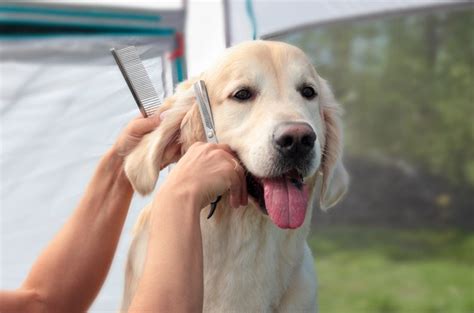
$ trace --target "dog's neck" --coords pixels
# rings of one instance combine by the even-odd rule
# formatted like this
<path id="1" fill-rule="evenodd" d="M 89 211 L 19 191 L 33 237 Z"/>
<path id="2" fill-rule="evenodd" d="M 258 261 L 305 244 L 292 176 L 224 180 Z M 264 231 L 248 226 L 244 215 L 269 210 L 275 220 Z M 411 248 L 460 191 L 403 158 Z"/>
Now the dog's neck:
<path id="1" fill-rule="evenodd" d="M 309 232 L 312 213 L 312 201 L 309 202 L 304 224 L 297 229 L 291 230 L 281 229 L 274 225 L 270 218 L 262 213 L 251 201 L 247 206 L 234 209 L 226 206 L 227 199 L 223 198 L 214 215 L 211 219 L 207 219 L 207 216 L 209 208 L 205 208 L 201 214 L 201 224 L 203 239 L 204 253 L 215 256 L 220 254 L 222 258 L 234 259 L 238 257 L 241 252 L 246 249 L 255 250 L 250 255 L 254 254 L 257 259 L 260 254 L 272 250 L 274 254 L 280 251 L 285 251 L 285 258 L 294 258 L 299 260 L 302 253 L 305 240 Z"/>
<path id="2" fill-rule="evenodd" d="M 250 295 L 258 289 L 262 298 L 276 305 L 288 287 L 293 273 L 302 263 L 306 240 L 310 228 L 311 212 L 311 201 L 307 211 L 305 221 L 300 228 L 293 230 L 284 230 L 275 226 L 269 217 L 265 215 L 251 203 L 246 207 L 235 209 L 225 206 L 228 200 L 224 198 L 212 219 L 207 219 L 208 209 L 204 209 L 201 215 L 201 225 L 203 240 L 204 264 L 204 282 L 205 294 L 220 295 L 226 299 L 232 299 L 236 300 L 235 307 L 243 308 L 247 305 L 251 308 L 258 307 L 257 303 L 249 303 L 249 299 L 253 299 Z M 222 299 L 211 297 L 205 297 L 204 308 L 220 308 Z M 228 304 L 230 308 L 233 304 Z"/>

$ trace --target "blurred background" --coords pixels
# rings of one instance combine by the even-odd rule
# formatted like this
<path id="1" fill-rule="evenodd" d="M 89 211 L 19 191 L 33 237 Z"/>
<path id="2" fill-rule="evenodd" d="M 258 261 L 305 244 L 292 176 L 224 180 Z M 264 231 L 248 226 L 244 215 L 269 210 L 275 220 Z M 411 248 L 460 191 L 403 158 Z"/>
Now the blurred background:
<path id="1" fill-rule="evenodd" d="M 320 74 L 331 82 L 336 96 L 345 108 L 345 162 L 353 183 L 345 200 L 327 213 L 316 210 L 311 243 L 316 259 L 320 283 L 320 312 L 474 312 L 474 79 L 474 10 L 445 9 L 423 10 L 330 23 L 289 33 L 277 38 L 298 46 L 310 55 Z"/>
<path id="2" fill-rule="evenodd" d="M 318 274 L 320 313 L 419 313 L 474 313 L 474 7 L 471 1 L 408 0 L 404 1 L 251 1 L 202 1 L 8 1 L 0 3 L 0 207 L 0 288 L 16 288 L 23 280 L 34 259 L 63 223 L 77 202 L 99 157 L 113 142 L 120 129 L 137 113 L 133 100 L 109 53 L 109 48 L 136 45 L 151 77 L 164 83 L 156 86 L 162 98 L 170 94 L 175 84 L 202 71 L 228 46 L 257 38 L 285 41 L 301 48 L 308 54 L 320 75 L 329 81 L 337 98 L 345 110 L 345 164 L 351 177 L 351 185 L 346 199 L 326 213 L 315 207 L 310 241 Z M 91 312 L 111 312 L 116 310 L 123 286 L 123 270 L 132 226 L 140 210 L 149 199 L 136 197 L 133 203 L 110 275 Z"/>

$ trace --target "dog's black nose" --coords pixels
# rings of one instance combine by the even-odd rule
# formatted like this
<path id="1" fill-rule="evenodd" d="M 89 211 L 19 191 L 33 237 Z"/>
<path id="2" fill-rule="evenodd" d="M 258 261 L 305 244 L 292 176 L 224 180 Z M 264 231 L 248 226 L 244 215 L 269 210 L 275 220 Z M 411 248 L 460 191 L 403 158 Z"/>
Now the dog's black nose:
<path id="1" fill-rule="evenodd" d="M 274 132 L 273 137 L 274 146 L 286 157 L 290 157 L 292 158 L 305 156 L 307 154 L 313 149 L 316 138 L 316 135 L 312 128 L 309 124 L 302 122 L 286 122 L 277 126 Z"/>

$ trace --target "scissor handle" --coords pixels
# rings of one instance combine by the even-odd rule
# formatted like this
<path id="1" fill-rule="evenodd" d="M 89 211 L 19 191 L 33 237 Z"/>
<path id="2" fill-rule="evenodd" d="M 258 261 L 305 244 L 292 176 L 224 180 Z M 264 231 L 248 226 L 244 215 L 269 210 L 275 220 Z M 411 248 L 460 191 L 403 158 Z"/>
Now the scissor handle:
<path id="1" fill-rule="evenodd" d="M 213 215 L 216 209 L 218 202 L 221 200 L 222 196 L 218 196 L 213 202 L 211 202 L 210 206 L 210 210 L 208 215 L 207 218 L 208 219 L 210 219 Z"/>

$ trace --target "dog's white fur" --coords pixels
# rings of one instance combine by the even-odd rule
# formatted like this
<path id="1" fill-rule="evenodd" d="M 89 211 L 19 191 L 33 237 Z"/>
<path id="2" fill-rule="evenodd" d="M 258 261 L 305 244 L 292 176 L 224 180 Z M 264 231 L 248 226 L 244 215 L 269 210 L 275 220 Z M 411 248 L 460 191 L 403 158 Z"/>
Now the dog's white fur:
<path id="1" fill-rule="evenodd" d="M 334 205 L 346 191 L 348 178 L 341 161 L 342 143 L 339 108 L 326 82 L 320 78 L 304 53 L 296 47 L 277 42 L 255 41 L 230 48 L 215 66 L 198 77 L 206 81 L 219 141 L 230 145 L 250 172 L 259 177 L 266 177 L 271 175 L 276 154 L 272 145 L 272 133 L 279 122 L 291 121 L 308 123 L 316 133 L 318 138 L 315 156 L 311 162 L 304 181 L 310 188 L 311 198 L 304 223 L 300 228 L 293 230 L 278 229 L 267 216 L 263 214 L 252 200 L 246 208 L 230 209 L 225 195 L 212 219 L 206 220 L 207 209 L 203 210 L 201 221 L 204 255 L 204 312 L 316 312 L 316 282 L 312 255 L 306 241 L 309 230 L 317 178 L 321 177 L 320 205 L 324 210 Z M 160 110 L 167 110 L 166 117 L 157 129 L 145 137 L 138 146 L 126 160 L 125 169 L 135 189 L 143 195 L 153 191 L 160 169 L 160 165 L 169 144 L 178 141 L 181 145 L 183 154 L 193 142 L 205 139 L 192 86 L 193 80 L 180 84 L 174 96 L 168 99 Z M 136 225 L 126 270 L 126 283 L 121 310 L 126 311 L 133 297 L 144 266 L 147 246 L 150 207 L 145 207 Z M 258 93 L 251 102 L 239 103 L 230 96 L 242 86 L 253 88 Z M 310 101 L 301 96 L 297 86 L 303 83 L 310 83 L 316 90 L 319 96 Z"/>

